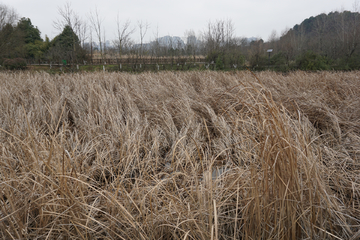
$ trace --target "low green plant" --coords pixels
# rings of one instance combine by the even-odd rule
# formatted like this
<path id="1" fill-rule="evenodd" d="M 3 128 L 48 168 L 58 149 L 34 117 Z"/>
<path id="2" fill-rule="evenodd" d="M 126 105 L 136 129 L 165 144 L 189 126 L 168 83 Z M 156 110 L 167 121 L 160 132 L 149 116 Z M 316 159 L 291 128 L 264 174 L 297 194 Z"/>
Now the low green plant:
<path id="1" fill-rule="evenodd" d="M 215 64 L 216 70 L 223 70 L 224 68 L 224 63 L 222 57 L 223 59 L 222 55 L 219 55 L 216 60 Z"/>
<path id="2" fill-rule="evenodd" d="M 334 64 L 334 69 L 337 70 L 343 70 L 347 71 L 356 70 L 360 69 L 360 56 L 357 54 L 353 54 L 352 56 L 348 57 L 348 56 L 341 58 L 337 59 Z"/>
<path id="3" fill-rule="evenodd" d="M 211 64 L 209 69 L 216 70 L 230 70 L 245 64 L 245 59 L 241 52 L 239 51 L 233 50 L 235 51 L 224 51 L 222 52 L 218 51 L 214 51 L 208 54 L 206 58 L 206 61 Z"/>
<path id="4" fill-rule="evenodd" d="M 3 65 L 6 68 L 4 69 L 13 70 L 22 70 L 26 69 L 27 65 L 26 60 L 22 58 L 17 58 L 13 59 L 8 59 L 4 60 Z"/>
<path id="5" fill-rule="evenodd" d="M 330 65 L 331 63 L 329 58 L 316 53 L 311 51 L 309 51 L 299 56 L 296 61 L 296 64 L 300 70 L 310 71 L 325 70 L 331 70 L 331 66 Z"/>

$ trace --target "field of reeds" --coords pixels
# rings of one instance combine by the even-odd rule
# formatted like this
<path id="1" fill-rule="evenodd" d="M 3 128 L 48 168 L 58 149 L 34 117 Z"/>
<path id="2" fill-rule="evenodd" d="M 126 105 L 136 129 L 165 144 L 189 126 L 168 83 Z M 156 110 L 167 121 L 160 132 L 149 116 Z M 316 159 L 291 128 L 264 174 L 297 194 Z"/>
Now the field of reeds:
<path id="1" fill-rule="evenodd" d="M 0 72 L 0 239 L 7 239 L 353 239 L 360 239 L 360 72 L 320 72 L 316 73 L 296 72 L 285 75 L 272 72 L 235 72 L 231 73 L 211 72 L 168 72 L 133 74 L 123 73 L 81 73 L 54 75 L 26 72 Z"/>

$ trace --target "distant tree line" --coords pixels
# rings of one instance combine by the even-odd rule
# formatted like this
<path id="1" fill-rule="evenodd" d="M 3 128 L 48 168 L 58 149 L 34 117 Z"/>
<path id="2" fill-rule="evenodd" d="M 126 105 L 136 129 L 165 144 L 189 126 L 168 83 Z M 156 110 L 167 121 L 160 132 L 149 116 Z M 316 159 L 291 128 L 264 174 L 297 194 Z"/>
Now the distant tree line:
<path id="1" fill-rule="evenodd" d="M 315 17 L 311 17 L 303 21 L 300 25 L 296 25 L 291 29 L 286 30 L 278 39 L 272 39 L 268 42 L 263 44 L 265 48 L 273 48 L 275 53 L 270 60 L 272 64 L 281 64 L 288 68 L 299 68 L 303 70 L 327 70 L 331 69 L 340 70 L 345 70 L 360 69 L 360 15 L 356 9 L 356 12 L 345 11 L 341 12 L 332 12 L 328 14 L 321 14 Z M 260 65 L 266 63 L 266 57 L 264 54 L 256 63 Z"/>
<path id="2" fill-rule="evenodd" d="M 45 40 L 41 38 L 40 30 L 34 26 L 29 18 L 19 18 L 15 10 L 5 5 L 0 4 L 0 64 L 3 64 L 6 59 L 24 59 L 36 61 L 50 61 L 57 62 L 66 61 L 74 63 L 80 62 L 86 59 L 88 55 L 86 51 L 81 45 L 80 40 L 77 33 L 75 33 L 73 27 L 65 23 L 62 27 L 62 32 L 50 41 L 49 37 L 45 37 Z"/>
<path id="3" fill-rule="evenodd" d="M 53 22 L 53 26 L 59 31 L 58 35 L 51 40 L 47 37 L 42 39 L 39 29 L 33 25 L 29 18 L 20 18 L 15 10 L 0 3 L 0 64 L 19 61 L 19 65 L 23 66 L 23 59 L 34 62 L 45 62 L 78 64 L 95 58 L 99 59 L 116 58 L 133 58 L 137 59 L 166 57 L 171 59 L 175 62 L 185 59 L 190 62 L 195 60 L 197 56 L 205 57 L 207 66 L 211 69 L 222 70 L 236 69 L 247 67 L 257 70 L 270 69 L 285 71 L 294 69 L 311 70 L 345 70 L 360 69 L 360 15 L 355 5 L 354 12 L 346 11 L 323 14 L 305 19 L 302 23 L 284 31 L 280 36 L 274 31 L 269 37 L 267 42 L 261 39 L 251 39 L 235 36 L 235 30 L 234 23 L 230 20 L 220 20 L 209 22 L 204 30 L 197 34 L 192 30 L 186 31 L 183 38 L 167 36 L 161 37 L 156 33 L 152 42 L 146 44 L 145 39 L 151 24 L 141 21 L 133 25 L 129 20 L 121 21 L 118 15 L 116 19 L 117 30 L 114 41 L 106 40 L 102 16 L 97 9 L 89 14 L 88 21 L 83 20 L 79 15 L 72 10 L 70 3 L 66 3 L 63 8 L 58 9 L 60 18 Z M 134 34 L 138 34 L 140 42 L 136 42 L 131 38 Z"/>

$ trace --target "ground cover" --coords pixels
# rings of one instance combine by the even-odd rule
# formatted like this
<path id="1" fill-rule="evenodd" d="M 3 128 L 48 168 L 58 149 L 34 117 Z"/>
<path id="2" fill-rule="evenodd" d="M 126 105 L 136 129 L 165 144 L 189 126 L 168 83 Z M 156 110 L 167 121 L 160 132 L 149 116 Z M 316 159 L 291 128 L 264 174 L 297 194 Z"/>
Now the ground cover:
<path id="1" fill-rule="evenodd" d="M 360 72 L 294 72 L 286 74 L 270 72 L 218 72 L 210 71 L 141 73 L 137 74 L 108 72 L 53 74 L 25 71 L 21 72 L 0 72 L 0 238 L 6 239 L 257 239 L 357 239 L 360 235 L 359 201 L 360 193 Z"/>

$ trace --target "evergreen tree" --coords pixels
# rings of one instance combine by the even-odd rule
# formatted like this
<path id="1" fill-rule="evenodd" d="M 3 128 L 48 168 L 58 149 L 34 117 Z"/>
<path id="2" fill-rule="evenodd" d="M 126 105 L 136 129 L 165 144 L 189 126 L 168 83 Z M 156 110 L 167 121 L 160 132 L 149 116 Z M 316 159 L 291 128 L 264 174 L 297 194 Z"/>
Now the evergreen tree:
<path id="1" fill-rule="evenodd" d="M 22 48 L 23 50 L 23 55 L 28 59 L 39 59 L 43 58 L 44 52 L 47 49 L 44 49 L 44 43 L 42 38 L 41 37 L 40 32 L 38 28 L 34 26 L 29 18 L 21 18 L 16 27 L 16 29 L 22 36 L 22 37 L 24 44 Z"/>
<path id="2" fill-rule="evenodd" d="M 73 63 L 85 58 L 85 51 L 81 48 L 79 39 L 78 37 L 71 27 L 67 25 L 63 29 L 62 33 L 55 37 L 51 42 L 51 47 L 49 51 L 49 58 L 55 60 L 59 61 L 61 60 L 65 60 L 68 62 L 73 62 Z"/>
<path id="3" fill-rule="evenodd" d="M 21 33 L 15 28 L 10 24 L 6 24 L 0 31 L 0 64 L 6 58 L 8 58 L 23 57 L 23 53 L 22 48 L 24 46 L 23 37 Z"/>
<path id="4" fill-rule="evenodd" d="M 31 43 L 35 43 L 37 41 L 43 41 L 40 35 L 40 30 L 39 32 L 38 28 L 33 26 L 30 19 L 28 18 L 21 18 L 17 25 L 17 29 L 21 31 L 23 33 L 25 42 L 27 44 Z"/>

